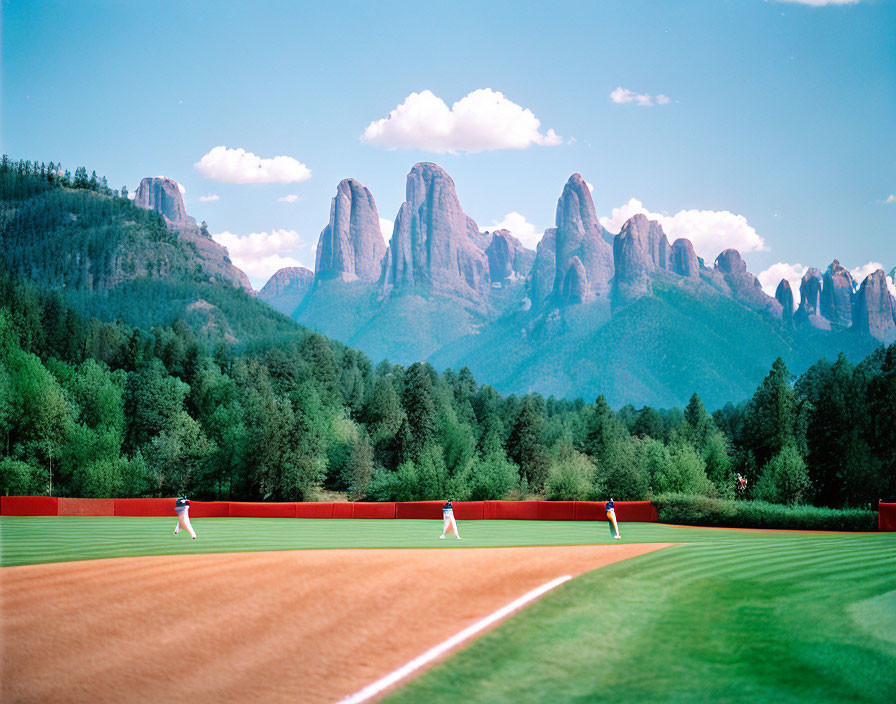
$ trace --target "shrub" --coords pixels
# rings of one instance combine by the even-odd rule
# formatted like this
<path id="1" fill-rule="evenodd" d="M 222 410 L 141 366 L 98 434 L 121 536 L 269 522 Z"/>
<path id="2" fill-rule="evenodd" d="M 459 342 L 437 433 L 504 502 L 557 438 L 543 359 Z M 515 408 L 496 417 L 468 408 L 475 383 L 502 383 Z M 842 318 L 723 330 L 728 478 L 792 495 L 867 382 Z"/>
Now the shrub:
<path id="1" fill-rule="evenodd" d="M 24 462 L 7 458 L 0 461 L 0 492 L 7 495 L 17 495 L 24 496 L 45 494 L 48 490 L 48 474 L 46 470 L 28 464 Z"/>
<path id="2" fill-rule="evenodd" d="M 551 464 L 546 484 L 546 500 L 587 500 L 592 493 L 593 480 L 595 472 L 595 468 L 592 462 L 583 454 L 571 450 L 561 453 L 560 457 Z"/>
<path id="3" fill-rule="evenodd" d="M 681 444 L 671 450 L 669 461 L 667 465 L 658 467 L 654 476 L 654 489 L 659 493 L 676 493 L 709 495 L 714 487 L 706 475 L 704 460 L 690 444 Z"/>
<path id="4" fill-rule="evenodd" d="M 492 452 L 474 462 L 470 478 L 469 490 L 471 500 L 495 500 L 502 499 L 519 486 L 519 471 L 516 465 L 508 460 L 502 452 Z"/>
<path id="5" fill-rule="evenodd" d="M 775 503 L 782 503 L 792 505 L 802 503 L 811 486 L 808 471 L 804 461 L 796 449 L 791 445 L 787 445 L 768 462 L 761 477 L 757 483 L 755 490 L 755 497 L 760 500 Z"/>
<path id="6" fill-rule="evenodd" d="M 867 509 L 832 509 L 809 506 L 790 506 L 759 501 L 737 501 L 682 494 L 665 494 L 653 498 L 660 522 L 685 525 L 804 530 L 868 531 L 876 530 L 877 512 Z"/>

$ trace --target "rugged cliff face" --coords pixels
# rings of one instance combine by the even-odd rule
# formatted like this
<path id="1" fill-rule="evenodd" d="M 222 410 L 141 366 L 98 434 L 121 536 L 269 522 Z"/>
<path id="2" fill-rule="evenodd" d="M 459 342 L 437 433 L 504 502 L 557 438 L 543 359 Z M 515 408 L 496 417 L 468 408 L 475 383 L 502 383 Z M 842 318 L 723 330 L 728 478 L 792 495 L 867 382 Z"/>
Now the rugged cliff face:
<path id="1" fill-rule="evenodd" d="M 523 281 L 531 269 L 534 258 L 534 253 L 523 246 L 521 242 L 506 229 L 502 229 L 491 233 L 486 233 L 488 242 L 484 250 L 488 260 L 489 276 L 493 288 L 505 287 L 513 283 Z"/>
<path id="2" fill-rule="evenodd" d="M 859 330 L 886 344 L 896 341 L 896 311 L 894 311 L 894 302 L 886 284 L 886 278 L 883 270 L 878 269 L 867 277 L 862 283 L 856 297 L 854 313 L 854 323 Z"/>
<path id="3" fill-rule="evenodd" d="M 318 277 L 325 278 L 339 277 L 346 281 L 359 280 L 375 282 L 380 276 L 386 245 L 381 232 L 376 204 L 369 190 L 354 179 L 345 179 L 339 183 L 336 194 L 331 203 L 329 223 L 321 233 L 318 244 L 315 269 Z"/>
<path id="4" fill-rule="evenodd" d="M 555 272 L 552 293 L 557 303 L 578 302 L 580 293 L 583 301 L 600 296 L 606 297 L 610 290 L 610 283 L 614 273 L 613 252 L 605 237 L 606 232 L 598 220 L 589 188 L 581 175 L 576 173 L 569 178 L 558 201 L 556 212 L 555 255 Z M 563 293 L 576 289 L 575 301 L 567 299 Z M 570 286 L 571 281 L 575 281 L 575 286 Z"/>
<path id="5" fill-rule="evenodd" d="M 692 243 L 687 239 L 681 238 L 676 240 L 672 245 L 671 258 L 671 270 L 678 275 L 689 278 L 698 278 L 700 274 L 700 263 L 693 247 Z"/>
<path id="6" fill-rule="evenodd" d="M 163 216 L 169 229 L 177 232 L 180 240 L 191 243 L 197 252 L 200 265 L 211 281 L 227 282 L 236 287 L 240 287 L 251 293 L 252 287 L 245 273 L 233 265 L 225 248 L 217 243 L 188 215 L 177 183 L 171 179 L 160 177 L 143 178 L 138 188 L 134 202 L 137 207 L 153 210 Z"/>
<path id="7" fill-rule="evenodd" d="M 793 323 L 794 307 L 794 299 L 791 287 L 787 280 L 783 279 L 779 282 L 776 290 L 775 297 L 782 307 L 782 319 L 788 327 L 792 327 Z"/>
<path id="8" fill-rule="evenodd" d="M 650 278 L 655 272 L 669 270 L 670 266 L 671 248 L 659 222 L 648 220 L 642 213 L 628 219 L 615 239 L 613 247 L 615 274 L 613 281 L 615 294 L 623 299 L 630 299 L 649 294 L 651 290 Z"/>
<path id="9" fill-rule="evenodd" d="M 800 304 L 794 318 L 796 325 L 802 328 L 812 328 L 822 330 L 831 330 L 831 324 L 821 313 L 821 295 L 823 284 L 823 276 L 817 268 L 812 267 L 803 275 L 800 286 Z"/>
<path id="10" fill-rule="evenodd" d="M 850 273 L 835 259 L 824 273 L 820 298 L 820 314 L 831 323 L 845 327 L 851 327 L 856 285 Z"/>
<path id="11" fill-rule="evenodd" d="M 291 316 L 310 289 L 314 278 L 314 272 L 304 267 L 289 267 L 278 270 L 257 294 L 259 298 L 286 315 Z"/>
<path id="12" fill-rule="evenodd" d="M 710 278 L 722 289 L 726 287 L 731 296 L 753 310 L 765 312 L 776 318 L 781 318 L 782 308 L 780 303 L 763 292 L 760 283 L 756 277 L 747 270 L 746 264 L 738 251 L 733 249 L 727 249 L 717 256 Z"/>
<path id="13" fill-rule="evenodd" d="M 406 187 L 406 200 L 400 208 L 395 222 L 392 239 L 386 254 L 381 277 L 382 293 L 387 295 L 407 289 L 429 290 L 480 302 L 490 284 L 487 255 L 478 247 L 473 238 L 478 232 L 476 225 L 462 210 L 456 194 L 454 182 L 443 169 L 433 163 L 419 163 L 413 167 L 407 178 Z"/>

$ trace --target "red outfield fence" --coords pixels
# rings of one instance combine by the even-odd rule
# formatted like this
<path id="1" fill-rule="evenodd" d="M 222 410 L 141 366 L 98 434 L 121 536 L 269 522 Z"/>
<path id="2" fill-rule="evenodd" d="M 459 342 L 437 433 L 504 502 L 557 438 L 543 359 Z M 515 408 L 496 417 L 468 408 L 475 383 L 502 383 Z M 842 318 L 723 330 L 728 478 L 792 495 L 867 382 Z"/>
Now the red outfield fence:
<path id="1" fill-rule="evenodd" d="M 879 502 L 878 531 L 896 531 L 896 503 L 889 503 Z"/>
<path id="2" fill-rule="evenodd" d="M 354 518 L 359 519 L 441 519 L 442 501 L 398 502 L 357 502 L 269 503 L 263 502 L 191 501 L 190 517 Z M 0 498 L 0 515 L 39 516 L 60 516 L 69 515 L 92 516 L 168 517 L 174 514 L 174 498 L 114 499 L 91 499 L 11 496 Z M 607 520 L 603 502 L 567 501 L 473 501 L 453 503 L 457 520 L 503 519 L 522 520 Z M 627 522 L 654 522 L 658 520 L 656 509 L 650 501 L 635 502 L 615 502 L 616 519 Z"/>

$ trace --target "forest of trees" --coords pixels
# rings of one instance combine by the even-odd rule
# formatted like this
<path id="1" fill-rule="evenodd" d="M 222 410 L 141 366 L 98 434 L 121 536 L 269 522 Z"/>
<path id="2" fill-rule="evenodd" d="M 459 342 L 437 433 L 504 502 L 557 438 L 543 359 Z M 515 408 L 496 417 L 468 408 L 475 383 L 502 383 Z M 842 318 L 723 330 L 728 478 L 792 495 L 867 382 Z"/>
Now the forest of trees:
<path id="1" fill-rule="evenodd" d="M 491 386 L 478 384 L 468 369 L 440 373 L 424 362 L 405 368 L 382 362 L 374 367 L 364 355 L 309 331 L 280 336 L 239 350 L 222 344 L 210 349 L 184 323 L 146 331 L 78 316 L 60 296 L 3 274 L 0 287 L 0 492 L 73 496 L 168 496 L 180 493 L 207 499 L 315 500 L 323 491 L 346 492 L 351 499 L 381 500 L 522 498 L 536 494 L 551 499 L 644 499 L 667 491 L 733 498 L 737 471 L 750 480 L 744 498 L 839 507 L 862 507 L 896 495 L 896 345 L 880 349 L 856 366 L 842 356 L 832 362 L 823 359 L 795 380 L 779 359 L 749 401 L 708 414 L 696 394 L 684 410 L 625 407 L 614 412 L 600 396 L 593 404 L 531 395 L 502 397 Z"/>
<path id="2" fill-rule="evenodd" d="M 590 403 L 531 395 L 505 397 L 475 380 L 468 368 L 440 373 L 425 362 L 402 367 L 384 361 L 374 365 L 365 355 L 293 324 L 237 345 L 199 335 L 186 319 L 141 328 L 118 319 L 98 318 L 65 287 L 29 279 L 27 253 L 0 269 L 0 493 L 88 497 L 188 495 L 197 499 L 312 500 L 335 491 L 354 499 L 381 500 L 526 498 L 535 495 L 551 499 L 644 499 L 668 493 L 838 507 L 864 507 L 896 496 L 896 345 L 878 349 L 857 365 L 845 358 L 820 361 L 796 379 L 779 359 L 748 401 L 709 413 L 695 394 L 685 409 L 610 408 L 602 396 Z M 56 165 L 28 165 L 29 178 L 22 178 L 23 163 L 2 162 L 0 172 L 7 200 L 23 200 L 55 187 L 64 199 L 73 189 L 108 190 L 104 183 L 80 168 L 74 177 L 59 176 Z M 735 496 L 735 473 L 748 477 L 747 490 Z M 147 227 L 158 239 L 168 236 L 147 219 Z M 15 208 L 5 208 L 6 217 L 23 217 Z"/>

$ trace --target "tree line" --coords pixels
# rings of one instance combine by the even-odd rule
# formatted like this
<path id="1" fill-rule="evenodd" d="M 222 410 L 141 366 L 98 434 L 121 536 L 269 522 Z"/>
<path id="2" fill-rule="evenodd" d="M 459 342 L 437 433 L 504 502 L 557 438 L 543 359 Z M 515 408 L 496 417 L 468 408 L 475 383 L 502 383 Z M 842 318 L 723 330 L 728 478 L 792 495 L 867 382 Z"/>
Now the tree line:
<path id="1" fill-rule="evenodd" d="M 879 349 L 855 366 L 842 355 L 834 361 L 822 360 L 795 379 L 778 359 L 749 401 L 708 413 L 695 393 L 685 409 L 611 408 L 601 396 L 593 404 L 532 395 L 507 397 L 476 381 L 469 369 L 437 371 L 427 363 L 373 365 L 363 354 L 306 330 L 243 346 L 207 345 L 183 321 L 148 331 L 80 316 L 60 295 L 4 274 L 0 283 L 0 492 L 73 496 L 165 496 L 184 492 L 198 499 L 269 500 L 313 500 L 325 492 L 344 492 L 352 499 L 385 500 L 525 498 L 536 494 L 551 499 L 643 499 L 669 492 L 725 498 L 756 498 L 780 503 L 859 507 L 896 495 L 896 345 Z M 749 479 L 743 495 L 736 494 L 736 472 Z"/>

